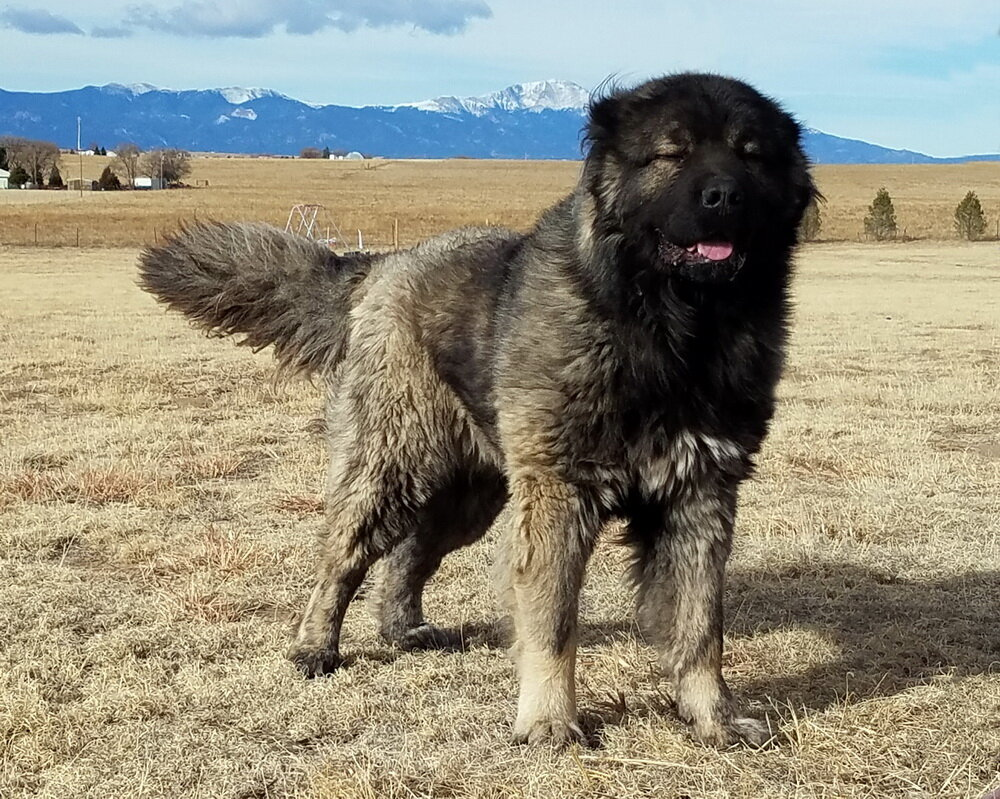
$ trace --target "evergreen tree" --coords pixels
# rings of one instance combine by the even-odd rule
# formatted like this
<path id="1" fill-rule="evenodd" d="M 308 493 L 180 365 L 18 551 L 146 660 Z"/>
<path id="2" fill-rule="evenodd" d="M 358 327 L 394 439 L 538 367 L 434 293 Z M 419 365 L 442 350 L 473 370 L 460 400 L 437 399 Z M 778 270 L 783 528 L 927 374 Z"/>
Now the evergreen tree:
<path id="1" fill-rule="evenodd" d="M 955 209 L 955 228 L 960 238 L 968 240 L 975 240 L 984 234 L 986 230 L 986 219 L 980 202 L 975 192 L 969 191 Z"/>
<path id="2" fill-rule="evenodd" d="M 25 169 L 19 165 L 15 165 L 10 172 L 9 181 L 9 185 L 18 187 L 19 188 L 30 181 L 30 177 Z"/>
<path id="3" fill-rule="evenodd" d="M 800 226 L 799 232 L 801 241 L 815 241 L 818 237 L 821 227 L 822 222 L 818 200 L 814 197 L 806 208 Z"/>
<path id="4" fill-rule="evenodd" d="M 0 169 L 6 170 L 10 170 L 6 148 L 0 145 Z"/>
<path id="5" fill-rule="evenodd" d="M 65 185 L 57 165 L 53 165 L 49 176 L 48 183 L 49 187 L 58 189 L 65 188 Z"/>
<path id="6" fill-rule="evenodd" d="M 864 229 L 866 234 L 878 241 L 894 238 L 897 232 L 897 225 L 894 208 L 891 197 L 885 187 L 881 187 L 876 194 L 874 199 L 868 210 L 868 214 L 864 219 Z"/>
<path id="7" fill-rule="evenodd" d="M 122 186 L 119 178 L 110 165 L 104 168 L 98 181 L 98 186 L 100 190 L 107 191 L 114 191 L 121 190 Z"/>
<path id="8" fill-rule="evenodd" d="M 322 153 L 322 158 L 326 160 L 329 160 L 331 153 L 330 149 L 327 145 L 323 150 Z"/>

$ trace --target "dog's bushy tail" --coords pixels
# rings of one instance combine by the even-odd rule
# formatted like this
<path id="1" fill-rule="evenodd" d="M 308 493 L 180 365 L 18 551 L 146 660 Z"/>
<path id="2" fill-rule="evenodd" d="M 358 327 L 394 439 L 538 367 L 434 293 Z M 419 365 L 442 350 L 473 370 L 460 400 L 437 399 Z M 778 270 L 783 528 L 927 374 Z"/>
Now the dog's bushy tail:
<path id="1" fill-rule="evenodd" d="M 352 305 L 352 294 L 369 269 L 370 255 L 337 256 L 319 243 L 258 223 L 211 223 L 185 227 L 161 245 L 145 249 L 139 258 L 140 286 L 172 309 L 181 311 L 212 335 L 244 334 L 241 344 L 258 349 L 271 345 L 283 370 L 308 374 L 330 372 L 343 357 L 348 335 L 347 316 Z"/>

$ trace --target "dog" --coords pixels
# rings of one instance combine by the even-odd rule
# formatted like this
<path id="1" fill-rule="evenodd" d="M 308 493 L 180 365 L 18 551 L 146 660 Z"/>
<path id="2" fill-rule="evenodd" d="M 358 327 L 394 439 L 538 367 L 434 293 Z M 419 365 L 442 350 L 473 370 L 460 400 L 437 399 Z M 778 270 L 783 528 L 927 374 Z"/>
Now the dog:
<path id="1" fill-rule="evenodd" d="M 804 208 L 816 195 L 797 122 L 774 102 L 743 82 L 715 75 L 684 73 L 665 76 L 630 89 L 614 88 L 592 101 L 585 130 L 586 154 L 577 186 L 524 234 L 498 228 L 458 229 L 401 252 L 338 256 L 316 243 L 258 223 L 206 224 L 190 227 L 140 257 L 140 285 L 214 334 L 241 334 L 251 348 L 273 347 L 281 368 L 316 376 L 326 387 L 330 456 L 326 518 L 317 581 L 294 636 L 289 658 L 308 675 L 326 674 L 342 664 L 339 641 L 344 612 L 371 566 L 385 559 L 378 603 L 382 635 L 405 649 L 446 645 L 450 635 L 422 618 L 421 591 L 446 554 L 479 539 L 507 505 L 500 545 L 501 600 L 513 618 L 519 694 L 513 740 L 535 744 L 581 741 L 574 689 L 578 598 L 588 558 L 604 525 L 622 519 L 632 552 L 638 621 L 658 645 L 663 670 L 673 681 L 677 711 L 701 741 L 722 747 L 741 741 L 760 746 L 771 737 L 765 725 L 744 712 L 721 676 L 724 571 L 730 551 L 740 483 L 749 475 L 773 414 L 786 341 L 792 257 Z"/>

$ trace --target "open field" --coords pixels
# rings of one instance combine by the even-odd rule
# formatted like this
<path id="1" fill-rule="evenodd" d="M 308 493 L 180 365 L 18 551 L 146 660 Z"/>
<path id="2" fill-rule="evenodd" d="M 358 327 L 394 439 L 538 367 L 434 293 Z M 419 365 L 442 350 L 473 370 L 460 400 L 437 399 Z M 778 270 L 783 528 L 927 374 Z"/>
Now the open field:
<path id="1" fill-rule="evenodd" d="M 1000 268 L 996 244 L 920 243 L 884 247 L 841 243 L 807 247 L 800 258 L 795 333 L 778 416 L 743 500 L 727 602 L 726 675 L 779 730 L 780 747 L 765 751 L 703 749 L 690 740 L 654 670 L 654 654 L 631 625 L 620 550 L 605 544 L 593 559 L 584 601 L 579 680 L 581 710 L 600 748 L 556 753 L 509 746 L 515 687 L 512 669 L 487 629 L 494 616 L 487 541 L 452 557 L 428 588 L 429 618 L 467 629 L 470 649 L 463 654 L 394 652 L 380 642 L 361 599 L 348 614 L 344 646 L 355 662 L 331 678 L 306 682 L 282 658 L 289 624 L 309 590 L 324 454 L 315 426 L 320 397 L 308 383 L 272 384 L 270 358 L 200 337 L 134 287 L 135 250 L 0 248 L 0 795 L 5 799 L 147 797 L 377 799 L 424 797 L 652 797 L 743 798 L 978 797 L 1000 782 Z M 524 224 L 545 192 L 517 185 L 518 165 L 498 164 L 464 211 Z M 394 164 L 334 183 L 380 199 L 379 214 L 404 205 L 403 176 L 424 180 L 431 165 Z M 152 221 L 178 198 L 210 196 L 209 191 L 86 197 L 98 225 L 141 201 Z M 571 165 L 551 164 L 549 182 L 570 181 Z M 431 192 L 458 204 L 451 176 Z M 256 211 L 288 204 L 258 191 Z M 0 219 L 9 234 L 11 217 L 30 208 L 6 205 Z M 224 187 L 227 162 L 219 161 L 210 180 Z M 287 162 L 274 167 L 306 170 L 328 166 Z M 60 204 L 34 207 L 70 219 Z"/>
<path id="2" fill-rule="evenodd" d="M 540 211 L 565 194 L 576 180 L 578 162 L 480 161 L 469 160 L 338 162 L 316 160 L 196 157 L 188 182 L 208 181 L 208 187 L 162 192 L 93 192 L 0 191 L 0 244 L 34 244 L 68 246 L 136 246 L 150 242 L 185 219 L 260 220 L 283 226 L 293 203 L 308 202 L 325 204 L 347 240 L 355 242 L 358 228 L 373 247 L 391 246 L 396 221 L 402 246 L 455 226 L 488 221 L 526 230 Z M 988 235 L 995 236 L 1000 215 L 1000 163 L 957 165 L 867 166 L 820 166 L 814 171 L 824 196 L 822 239 L 856 241 L 862 232 L 865 213 L 879 187 L 886 186 L 894 200 L 901 235 L 923 239 L 954 240 L 953 219 L 955 207 L 969 189 L 977 192 L 988 220 Z M 110 158 L 83 158 L 85 178 L 96 179 Z M 78 162 L 64 156 L 63 171 L 67 179 L 78 176 Z"/>

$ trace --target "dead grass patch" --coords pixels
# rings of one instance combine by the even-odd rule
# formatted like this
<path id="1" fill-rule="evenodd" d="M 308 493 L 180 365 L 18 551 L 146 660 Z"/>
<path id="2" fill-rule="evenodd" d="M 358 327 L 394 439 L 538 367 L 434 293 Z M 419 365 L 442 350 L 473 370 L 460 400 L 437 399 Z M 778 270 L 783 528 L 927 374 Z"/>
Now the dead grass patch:
<path id="1" fill-rule="evenodd" d="M 319 495 L 303 495 L 287 494 L 277 498 L 272 502 L 275 509 L 301 516 L 305 516 L 324 513 L 325 505 L 323 497 Z"/>
<path id="2" fill-rule="evenodd" d="M 134 471 L 126 467 L 115 466 L 72 473 L 28 470 L 11 476 L 0 477 L 0 504 L 12 504 L 16 502 L 45 503 L 60 502 L 79 503 L 91 505 L 122 504 L 133 504 L 141 507 L 150 503 L 161 491 L 174 485 L 175 481 L 167 476 Z"/>
<path id="3" fill-rule="evenodd" d="M 259 460 L 247 455 L 234 453 L 223 453 L 184 459 L 180 463 L 178 469 L 181 477 L 196 481 L 224 479 L 238 477 L 250 477 L 259 472 Z"/>

